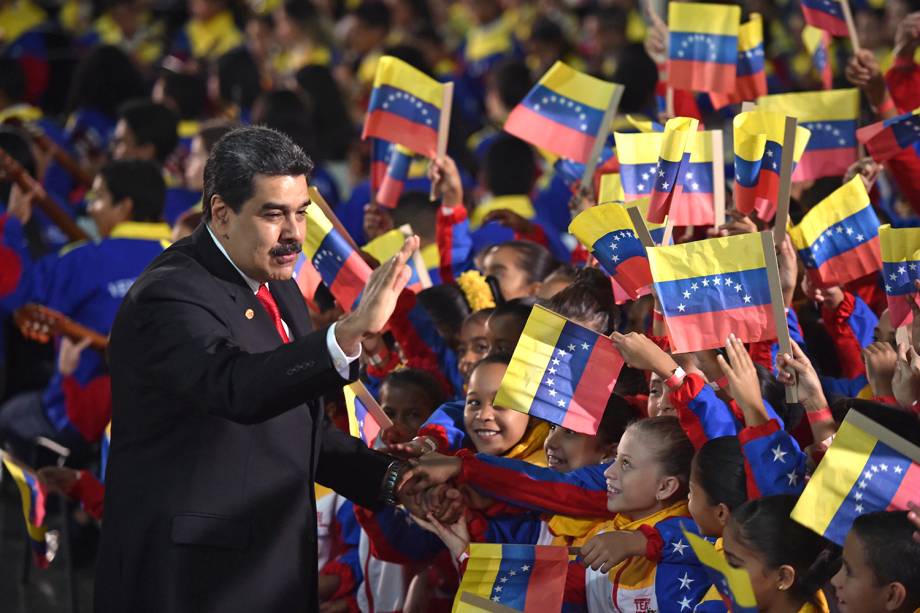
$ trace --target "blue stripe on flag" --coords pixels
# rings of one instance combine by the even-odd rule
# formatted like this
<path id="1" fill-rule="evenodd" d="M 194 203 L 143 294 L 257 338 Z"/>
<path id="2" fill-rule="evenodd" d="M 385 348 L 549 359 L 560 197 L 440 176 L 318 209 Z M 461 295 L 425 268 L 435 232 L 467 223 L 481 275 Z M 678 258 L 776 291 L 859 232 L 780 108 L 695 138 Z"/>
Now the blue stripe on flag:
<path id="1" fill-rule="evenodd" d="M 379 110 L 398 115 L 406 119 L 435 130 L 439 128 L 440 111 L 437 107 L 416 97 L 409 92 L 387 85 L 382 85 L 372 90 L 368 108 L 368 113 Z"/>
<path id="2" fill-rule="evenodd" d="M 646 257 L 645 249 L 635 232 L 629 229 L 620 229 L 606 234 L 595 242 L 592 248 L 592 253 L 607 273 L 612 276 L 616 275 L 617 267 L 633 257 Z"/>
<path id="3" fill-rule="evenodd" d="M 920 278 L 920 260 L 914 260 L 894 263 L 890 262 L 883 262 L 883 272 L 886 294 L 891 296 L 906 295 L 916 292 L 914 285 L 914 281 Z"/>
<path id="4" fill-rule="evenodd" d="M 735 65 L 738 57 L 737 44 L 737 36 L 729 36 L 703 33 L 681 32 L 670 31 L 669 41 L 670 59 L 680 61 L 693 61 Z"/>
<path id="5" fill-rule="evenodd" d="M 554 354 L 545 371 L 530 408 L 529 414 L 557 424 L 563 423 L 565 415 L 598 338 L 596 334 L 574 323 L 566 322 L 556 343 Z"/>
<path id="6" fill-rule="evenodd" d="M 711 275 L 671 281 L 658 282 L 654 283 L 667 316 L 679 316 L 726 310 L 767 304 L 771 301 L 766 269 L 759 268 L 720 275 Z"/>
<path id="7" fill-rule="evenodd" d="M 868 242 L 878 235 L 879 221 L 871 207 L 867 206 L 837 223 L 830 226 L 807 248 L 799 250 L 799 254 L 807 267 L 817 268 L 829 260 Z"/>
<path id="8" fill-rule="evenodd" d="M 856 120 L 838 120 L 832 121 L 801 122 L 800 125 L 810 130 L 811 134 L 807 146 L 808 151 L 824 149 L 832 149 L 846 147 L 856 147 Z"/>
<path id="9" fill-rule="evenodd" d="M 604 111 L 591 107 L 562 95 L 542 85 L 538 84 L 534 89 L 521 103 L 528 109 L 557 123 L 586 134 L 595 135 L 599 129 L 603 117 Z"/>

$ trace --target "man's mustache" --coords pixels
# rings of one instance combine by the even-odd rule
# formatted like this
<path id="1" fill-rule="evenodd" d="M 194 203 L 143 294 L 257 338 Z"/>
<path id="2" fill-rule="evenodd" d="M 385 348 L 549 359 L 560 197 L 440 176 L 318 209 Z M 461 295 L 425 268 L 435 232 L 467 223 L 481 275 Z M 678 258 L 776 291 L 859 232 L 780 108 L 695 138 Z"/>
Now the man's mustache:
<path id="1" fill-rule="evenodd" d="M 298 242 L 291 242 L 287 243 L 283 243 L 271 249 L 269 253 L 273 257 L 280 257 L 300 253 L 302 250 L 302 245 Z"/>

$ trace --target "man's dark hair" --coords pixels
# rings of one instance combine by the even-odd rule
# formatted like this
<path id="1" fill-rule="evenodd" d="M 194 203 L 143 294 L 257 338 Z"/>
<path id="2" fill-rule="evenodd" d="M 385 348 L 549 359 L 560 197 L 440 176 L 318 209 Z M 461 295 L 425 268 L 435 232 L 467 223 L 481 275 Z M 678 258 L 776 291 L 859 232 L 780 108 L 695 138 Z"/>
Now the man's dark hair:
<path id="1" fill-rule="evenodd" d="M 210 153 L 204 172 L 204 187 L 203 202 L 204 220 L 209 221 L 211 217 L 211 203 L 213 196 L 219 195 L 234 212 L 239 212 L 246 201 L 253 196 L 255 175 L 274 176 L 290 176 L 309 175 L 314 165 L 304 151 L 285 135 L 273 129 L 262 127 L 244 127 L 229 132 L 218 141 Z"/>
<path id="2" fill-rule="evenodd" d="M 112 197 L 113 203 L 117 203 L 126 198 L 131 198 L 133 205 L 132 220 L 140 222 L 154 222 L 161 221 L 165 201 L 166 187 L 160 168 L 154 162 L 138 160 L 116 160 L 107 164 L 100 173 Z"/>
<path id="3" fill-rule="evenodd" d="M 525 142 L 510 135 L 504 134 L 497 137 L 486 153 L 484 162 L 485 182 L 490 192 L 496 196 L 529 194 L 533 188 L 537 170 L 532 148 Z"/>
<path id="4" fill-rule="evenodd" d="M 495 88 L 502 103 L 509 110 L 515 107 L 523 99 L 533 86 L 533 82 L 529 70 L 523 61 L 512 59 L 504 61 L 486 75 L 490 86 Z"/>
<path id="5" fill-rule="evenodd" d="M 179 143 L 178 130 L 179 119 L 176 113 L 164 105 L 152 102 L 146 99 L 137 99 L 126 102 L 119 110 L 119 117 L 124 120 L 131 131 L 137 145 L 153 144 L 157 161 L 162 165 Z"/>

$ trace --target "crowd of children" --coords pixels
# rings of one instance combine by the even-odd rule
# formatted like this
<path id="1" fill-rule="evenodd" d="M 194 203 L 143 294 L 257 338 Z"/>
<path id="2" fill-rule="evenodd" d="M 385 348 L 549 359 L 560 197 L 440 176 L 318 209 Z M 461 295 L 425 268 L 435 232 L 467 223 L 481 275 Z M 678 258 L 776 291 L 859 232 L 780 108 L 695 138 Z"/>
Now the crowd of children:
<path id="1" fill-rule="evenodd" d="M 674 353 L 658 296 L 627 297 L 569 231 L 572 216 L 598 202 L 543 152 L 501 129 L 509 114 L 555 61 L 626 86 L 613 126 L 665 120 L 671 110 L 728 132 L 738 105 L 716 109 L 708 96 L 667 90 L 658 72 L 668 45 L 667 2 L 656 0 L 463 0 L 189 0 L 185 2 L 0 0 L 0 148 L 10 160 L 0 160 L 0 437 L 5 453 L 37 468 L 42 489 L 77 502 L 76 522 L 90 534 L 104 518 L 104 474 L 112 398 L 104 351 L 68 323 L 106 336 L 130 284 L 158 254 L 200 224 L 205 162 L 215 142 L 239 125 L 264 125 L 288 134 L 316 163 L 309 180 L 359 247 L 407 223 L 420 238 L 420 259 L 432 284 L 404 291 L 386 332 L 363 341 L 361 379 L 391 422 L 369 445 L 427 468 L 429 483 L 409 482 L 413 503 L 372 512 L 317 484 L 320 612 L 395 612 L 450 611 L 474 543 L 562 545 L 570 551 L 563 611 L 723 611 L 732 609 L 687 542 L 685 531 L 709 539 L 731 567 L 746 570 L 760 611 L 912 612 L 920 608 L 920 491 L 909 492 L 910 510 L 873 511 L 856 517 L 842 547 L 793 520 L 790 514 L 849 410 L 855 410 L 918 446 L 920 438 L 920 306 L 909 300 L 915 318 L 896 337 L 880 271 L 841 285 L 817 284 L 789 239 L 777 246 L 779 278 L 792 340 L 790 353 L 770 341 L 746 344 L 731 334 L 721 349 Z M 595 433 L 587 435 L 495 403 L 496 396 L 531 313 L 539 305 L 610 339 L 625 362 Z M 854 0 L 851 4 L 859 50 L 837 37 L 826 51 L 833 86 L 860 89 L 862 126 L 920 108 L 920 3 L 912 0 Z M 377 151 L 359 135 L 382 56 L 394 56 L 455 88 L 446 155 L 411 158 L 395 209 L 378 203 Z M 914 143 L 881 164 L 865 156 L 839 176 L 792 182 L 789 216 L 794 223 L 842 183 L 861 176 L 878 219 L 897 227 L 920 227 L 920 148 Z M 751 0 L 734 4 L 763 17 L 765 70 L 770 94 L 820 89 L 823 74 L 803 40 L 802 6 L 816 0 Z M 729 207 L 728 219 L 709 227 L 675 227 L 676 243 L 756 232 L 771 225 Z M 348 308 L 323 284 L 303 291 L 315 328 L 335 322 Z M 52 321 L 13 322 L 31 302 L 57 311 Z M 327 398 L 327 419 L 349 429 L 345 398 Z M 66 466 L 57 466 L 42 439 L 69 449 Z M 36 343 L 27 328 L 44 326 L 52 344 Z M 788 387 L 796 388 L 799 402 L 786 402 Z M 76 222 L 65 228 L 50 210 Z"/>

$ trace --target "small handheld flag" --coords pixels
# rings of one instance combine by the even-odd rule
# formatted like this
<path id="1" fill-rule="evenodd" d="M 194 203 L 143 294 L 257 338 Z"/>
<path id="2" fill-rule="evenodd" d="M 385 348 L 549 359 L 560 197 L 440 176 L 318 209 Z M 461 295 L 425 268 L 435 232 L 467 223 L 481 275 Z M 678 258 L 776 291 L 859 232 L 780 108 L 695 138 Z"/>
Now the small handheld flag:
<path id="1" fill-rule="evenodd" d="M 413 154 L 409 149 L 400 145 L 395 145 L 392 150 L 387 165 L 376 194 L 376 203 L 390 209 L 395 209 L 402 193 L 413 161 Z"/>
<path id="2" fill-rule="evenodd" d="M 714 106 L 717 110 L 730 104 L 755 100 L 759 97 L 768 94 L 765 67 L 765 57 L 763 39 L 763 23 L 760 13 L 751 13 L 749 21 L 740 25 L 738 36 L 738 47 L 736 67 L 736 80 L 735 89 L 727 95 L 716 93 L 710 95 Z"/>
<path id="3" fill-rule="evenodd" d="M 762 219 L 769 220 L 775 213 L 779 190 L 779 179 L 785 133 L 785 114 L 757 110 L 740 113 L 733 119 L 735 187 L 735 208 L 746 215 L 757 209 Z M 796 128 L 796 136 L 792 162 L 796 162 L 802 157 L 810 137 L 810 131 L 800 126 Z"/>
<path id="4" fill-rule="evenodd" d="M 920 143 L 920 107 L 910 113 L 904 114 L 858 129 L 856 133 L 857 139 L 866 145 L 867 150 L 875 161 L 884 162 L 898 155 L 902 150 Z"/>
<path id="5" fill-rule="evenodd" d="M 21 466 L 18 462 L 13 461 L 8 455 L 0 452 L 0 456 L 17 487 L 21 497 L 23 516 L 35 564 L 40 568 L 47 568 L 54 555 L 53 552 L 49 552 L 46 540 L 46 529 L 43 524 L 45 515 L 45 491 L 34 472 Z"/>
<path id="6" fill-rule="evenodd" d="M 672 347 L 676 353 L 704 350 L 723 346 L 727 337 L 733 333 L 745 343 L 776 339 L 776 326 L 773 314 L 767 267 L 761 235 L 754 233 L 710 239 L 670 246 L 654 247 L 647 250 L 655 289 L 662 305 Z"/>
<path id="7" fill-rule="evenodd" d="M 538 147 L 565 158 L 586 164 L 590 158 L 591 152 L 606 111 L 614 97 L 615 91 L 624 86 L 598 79 L 576 70 L 561 62 L 557 61 L 517 106 L 511 112 L 504 126 L 504 130 Z"/>
<path id="8" fill-rule="evenodd" d="M 626 208 L 618 204 L 602 204 L 587 209 L 575 217 L 569 226 L 569 230 L 594 256 L 605 271 L 634 299 L 638 296 L 638 290 L 651 284 L 651 275 L 644 246 Z"/>
<path id="9" fill-rule="evenodd" d="M 879 234 L 885 289 L 888 300 L 889 312 L 892 327 L 896 329 L 912 321 L 912 313 L 906 297 L 913 295 L 913 300 L 918 299 L 914 283 L 920 276 L 920 228 L 910 228 L 896 229 L 886 224 L 879 228 Z"/>
<path id="10" fill-rule="evenodd" d="M 852 88 L 835 90 L 774 95 L 761 97 L 757 100 L 758 109 L 769 112 L 776 112 L 797 118 L 802 127 L 812 132 L 806 148 L 792 176 L 793 182 L 832 176 L 842 176 L 857 157 L 856 128 L 859 112 L 859 90 Z"/>
<path id="11" fill-rule="evenodd" d="M 690 136 L 696 133 L 699 123 L 696 119 L 684 117 L 676 117 L 668 120 L 666 124 L 656 170 L 656 177 L 652 182 L 652 190 L 648 215 L 648 221 L 655 223 L 662 223 L 670 210 L 672 201 L 681 194 L 681 179 L 685 170 L 689 166 L 690 154 L 688 150 L 688 143 Z"/>
<path id="12" fill-rule="evenodd" d="M 356 381 L 342 388 L 345 399 L 349 426 L 349 435 L 360 439 L 371 448 L 380 432 L 392 426 L 392 422 L 366 388 L 362 382 Z"/>
<path id="13" fill-rule="evenodd" d="M 581 433 L 595 435 L 624 361 L 610 339 L 584 327 L 540 306 L 535 306 L 532 310 L 495 398 L 494 405 L 519 411 Z"/>
<path id="14" fill-rule="evenodd" d="M 802 39 L 805 46 L 812 61 L 814 68 L 820 76 L 823 88 L 829 91 L 833 86 L 833 74 L 830 59 L 830 54 L 831 35 L 826 31 L 807 24 L 802 31 Z"/>
<path id="15" fill-rule="evenodd" d="M 792 228 L 789 233 L 794 245 L 803 261 L 810 276 L 820 287 L 843 284 L 873 273 L 882 268 L 882 263 L 879 255 L 878 234 L 879 221 L 873 209 L 861 176 L 856 176 L 810 210 L 798 225 Z"/>
<path id="16" fill-rule="evenodd" d="M 841 546 L 856 517 L 869 512 L 907 510 L 907 502 L 915 502 L 920 491 L 920 449 L 862 414 L 851 409 L 840 427 L 833 442 L 808 483 L 791 514 L 792 519 Z"/>
<path id="17" fill-rule="evenodd" d="M 756 613 L 758 609 L 749 575 L 745 569 L 732 567 L 728 562 L 724 555 L 717 551 L 713 545 L 701 537 L 684 529 L 683 532 L 696 556 L 702 564 L 708 577 L 719 592 L 731 613 Z"/>
<path id="18" fill-rule="evenodd" d="M 360 256 L 333 226 L 332 222 L 327 218 L 318 205 L 311 203 L 307 208 L 307 229 L 303 250 L 304 254 L 318 273 L 342 308 L 347 312 L 351 310 L 364 288 L 370 274 L 370 269 Z"/>
<path id="19" fill-rule="evenodd" d="M 669 51 L 668 83 L 673 89 L 729 93 L 735 89 L 739 26 L 741 15 L 741 7 L 687 2 L 673 2 L 668 5 Z"/>
<path id="20" fill-rule="evenodd" d="M 451 613 L 479 610 L 462 601 L 460 595 L 466 593 L 481 597 L 508 608 L 526 613 L 561 610 L 569 561 L 568 547 L 507 544 L 471 543 L 469 547 L 470 555 Z"/>
<path id="21" fill-rule="evenodd" d="M 625 197 L 619 173 L 608 173 L 601 176 L 599 185 L 598 196 L 598 204 L 621 203 L 625 202 Z"/>
<path id="22" fill-rule="evenodd" d="M 438 138 L 442 109 L 445 104 L 445 86 L 397 57 L 385 56 L 378 61 L 377 70 L 371 94 L 362 138 L 374 137 L 402 145 L 415 152 L 433 158 L 438 150 Z"/>
<path id="23" fill-rule="evenodd" d="M 407 237 L 412 234 L 411 228 L 407 225 L 396 229 L 391 230 L 374 239 L 365 245 L 362 250 L 373 257 L 382 264 L 397 254 L 402 248 Z M 424 265 L 420 265 L 421 259 L 421 254 L 417 251 L 408 262 L 411 272 L 407 288 L 415 292 L 431 286 L 431 281 L 427 269 Z"/>
<path id="24" fill-rule="evenodd" d="M 826 31 L 834 36 L 843 37 L 848 36 L 849 32 L 841 2 L 845 2 L 848 0 L 800 0 L 801 9 L 805 20 L 807 24 Z"/>

